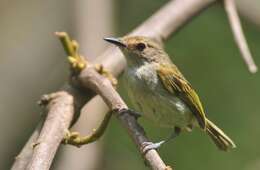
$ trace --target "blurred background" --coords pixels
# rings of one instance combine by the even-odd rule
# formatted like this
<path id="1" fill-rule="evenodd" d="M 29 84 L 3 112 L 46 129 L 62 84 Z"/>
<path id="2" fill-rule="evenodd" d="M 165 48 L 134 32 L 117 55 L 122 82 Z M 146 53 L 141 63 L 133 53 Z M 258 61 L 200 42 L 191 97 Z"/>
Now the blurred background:
<path id="1" fill-rule="evenodd" d="M 19 152 L 33 131 L 41 115 L 41 111 L 36 103 L 42 94 L 58 90 L 68 78 L 68 66 L 65 59 L 65 55 L 60 43 L 54 35 L 54 31 L 67 31 L 80 42 L 82 54 L 93 60 L 107 45 L 101 38 L 108 36 L 121 36 L 129 32 L 167 2 L 167 0 L 133 0 L 129 1 L 111 0 L 81 0 L 73 1 L 65 0 L 49 1 L 30 0 L 24 1 L 14 0 L 10 1 L 0 0 L 0 75 L 1 79 L 0 88 L 0 169 L 10 169 L 15 157 Z M 221 4 L 215 4 L 194 19 L 166 42 L 166 49 L 176 64 L 198 92 L 209 116 L 219 126 L 234 140 L 238 147 L 234 150 L 226 153 L 218 151 L 206 135 L 202 133 L 197 129 L 190 133 L 183 133 L 175 140 L 161 147 L 159 151 L 166 163 L 172 165 L 178 170 L 196 169 L 203 170 L 260 170 L 260 151 L 258 147 L 260 140 L 260 130 L 259 126 L 260 116 L 260 92 L 259 88 L 260 80 L 259 72 L 253 75 L 249 73 L 234 42 L 233 38 L 225 12 Z M 148 169 L 144 164 L 142 159 L 134 145 L 117 120 L 113 118 L 104 136 L 98 142 L 83 147 L 79 149 L 71 146 L 62 146 L 52 169 L 67 170 L 65 169 L 116 170 Z M 260 0 L 237 0 L 239 10 L 244 30 L 249 46 L 258 66 L 260 66 Z M 85 134 L 91 129 L 96 127 L 103 115 L 95 112 L 88 115 L 82 115 L 74 128 Z M 172 131 L 168 129 L 161 129 L 147 121 L 140 120 L 152 142 L 158 141 L 167 136 Z M 124 91 L 124 87 L 119 86 L 120 92 L 127 101 Z M 102 99 L 97 97 L 91 101 L 90 105 Z"/>

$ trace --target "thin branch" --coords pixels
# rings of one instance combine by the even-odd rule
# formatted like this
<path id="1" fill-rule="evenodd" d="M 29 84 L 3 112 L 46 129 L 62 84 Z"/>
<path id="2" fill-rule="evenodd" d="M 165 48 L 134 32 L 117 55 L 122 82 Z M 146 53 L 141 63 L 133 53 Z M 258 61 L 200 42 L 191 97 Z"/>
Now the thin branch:
<path id="1" fill-rule="evenodd" d="M 48 113 L 42 129 L 39 137 L 36 143 L 34 143 L 34 149 L 33 153 L 32 158 L 27 168 L 29 170 L 47 170 L 50 168 L 52 161 L 59 146 L 66 132 L 66 128 L 67 130 L 73 118 L 74 110 L 74 105 L 72 96 L 66 92 L 59 92 L 53 93 L 49 95 L 45 95 L 42 102 L 48 102 Z"/>
<path id="2" fill-rule="evenodd" d="M 239 49 L 243 59 L 248 68 L 251 73 L 253 73 L 257 72 L 257 68 L 258 69 L 254 61 L 248 46 L 246 39 L 244 35 L 239 17 L 237 12 L 236 5 L 234 0 L 224 0 L 224 5 L 233 34 L 235 41 Z"/>
<path id="3" fill-rule="evenodd" d="M 173 0 L 169 2 L 151 17 L 136 29 L 132 34 L 144 35 L 159 39 L 166 39 L 173 33 L 177 31 L 180 27 L 184 25 L 190 20 L 197 14 L 202 11 L 216 0 Z M 123 70 L 126 63 L 124 58 L 122 54 L 118 49 L 114 47 L 110 47 L 100 56 L 93 62 L 101 64 L 106 68 L 107 68 L 116 76 L 120 74 Z M 72 88 L 69 86 L 65 85 L 65 88 L 61 88 L 69 93 L 74 96 L 76 106 L 80 109 L 83 105 L 83 101 L 88 101 L 93 96 L 93 92 L 89 91 L 89 94 L 83 93 L 84 92 L 79 93 L 77 89 Z M 127 115 L 126 118 L 122 120 L 124 126 L 127 126 L 128 123 L 133 121 L 126 121 L 129 119 Z M 16 159 L 14 165 L 19 165 L 14 167 L 21 167 Z M 30 155 L 29 157 L 23 154 L 18 155 L 21 157 L 26 156 L 23 158 L 30 158 Z M 153 155 L 156 151 L 153 150 L 149 152 L 149 155 Z M 14 170 L 26 169 L 24 168 L 14 168 Z M 150 162 L 151 156 L 147 156 L 148 161 Z M 27 159 L 28 162 L 31 159 Z M 24 163 L 27 161 L 25 159 Z"/>

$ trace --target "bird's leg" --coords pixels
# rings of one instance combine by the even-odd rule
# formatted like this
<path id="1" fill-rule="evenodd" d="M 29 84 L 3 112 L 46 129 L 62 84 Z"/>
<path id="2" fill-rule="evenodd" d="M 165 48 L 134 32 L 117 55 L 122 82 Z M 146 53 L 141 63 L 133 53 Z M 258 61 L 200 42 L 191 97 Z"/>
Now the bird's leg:
<path id="1" fill-rule="evenodd" d="M 180 128 L 176 127 L 174 128 L 174 132 L 170 134 L 170 136 L 166 138 L 166 139 L 156 143 L 150 142 L 143 142 L 142 145 L 142 152 L 145 153 L 150 150 L 153 149 L 157 149 L 163 144 L 167 142 L 168 142 L 176 137 L 180 134 L 181 130 Z"/>
<path id="2" fill-rule="evenodd" d="M 141 117 L 141 113 L 140 113 L 128 108 L 129 109 L 124 109 L 126 108 L 122 109 L 118 111 L 117 111 L 119 115 L 123 115 L 123 114 L 127 113 L 133 116 L 137 119 L 140 117 Z"/>

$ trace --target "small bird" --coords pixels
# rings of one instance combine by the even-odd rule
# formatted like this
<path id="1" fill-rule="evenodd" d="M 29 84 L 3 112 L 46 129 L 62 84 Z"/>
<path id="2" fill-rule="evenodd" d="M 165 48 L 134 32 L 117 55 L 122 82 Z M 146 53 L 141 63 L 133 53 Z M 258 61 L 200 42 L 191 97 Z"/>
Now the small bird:
<path id="1" fill-rule="evenodd" d="M 105 38 L 103 39 L 115 45 L 121 49 L 125 56 L 127 61 L 127 66 L 124 73 L 125 84 L 129 98 L 137 112 L 162 127 L 169 127 L 174 129 L 174 132 L 167 139 L 157 143 L 147 142 L 144 143 L 144 151 L 159 148 L 164 143 L 177 136 L 181 131 L 191 131 L 193 127 L 199 127 L 208 134 L 220 150 L 226 151 L 231 148 L 235 148 L 236 146 L 232 140 L 219 128 L 207 118 L 201 102 L 197 94 L 190 84 L 172 61 L 161 45 L 156 41 L 150 38 L 142 36 L 128 36 L 120 38 Z"/>

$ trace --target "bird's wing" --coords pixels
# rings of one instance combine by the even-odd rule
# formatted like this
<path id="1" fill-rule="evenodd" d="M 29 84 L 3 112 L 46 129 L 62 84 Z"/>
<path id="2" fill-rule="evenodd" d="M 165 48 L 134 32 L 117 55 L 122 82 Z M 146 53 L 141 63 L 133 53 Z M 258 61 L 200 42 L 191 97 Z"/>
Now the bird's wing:
<path id="1" fill-rule="evenodd" d="M 206 124 L 206 119 L 203 107 L 197 94 L 190 84 L 184 77 L 180 72 L 176 66 L 172 64 L 165 64 L 167 65 L 162 65 L 158 67 L 157 72 L 159 76 L 162 83 L 169 92 L 177 94 L 180 98 L 181 100 L 185 102 L 187 106 L 188 106 L 196 118 L 199 123 L 200 127 L 205 130 Z"/>

